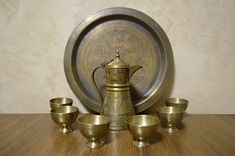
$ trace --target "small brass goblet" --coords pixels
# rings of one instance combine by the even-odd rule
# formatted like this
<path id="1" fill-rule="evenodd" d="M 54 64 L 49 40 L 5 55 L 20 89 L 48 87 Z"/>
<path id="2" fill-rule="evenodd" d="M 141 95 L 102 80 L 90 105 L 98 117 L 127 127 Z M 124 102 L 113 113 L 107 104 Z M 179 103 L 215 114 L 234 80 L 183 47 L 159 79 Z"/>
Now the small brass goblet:
<path id="1" fill-rule="evenodd" d="M 171 106 L 183 108 L 185 111 L 187 108 L 188 104 L 188 100 L 180 98 L 170 98 L 166 99 L 165 103 L 166 101 L 166 106 Z"/>
<path id="2" fill-rule="evenodd" d="M 61 127 L 60 132 L 64 134 L 72 131 L 71 124 L 76 120 L 78 115 L 78 111 L 79 111 L 77 107 L 71 106 L 63 106 L 59 107 L 55 109 L 51 110 L 51 116 L 54 122 L 60 125 L 62 125 L 62 129 Z"/>
<path id="3" fill-rule="evenodd" d="M 93 149 L 102 147 L 104 144 L 104 142 L 100 140 L 100 139 L 104 137 L 108 131 L 111 120 L 109 117 L 98 115 L 87 114 L 78 118 L 78 126 L 82 135 L 88 139 L 88 141 L 87 146 Z"/>
<path id="4" fill-rule="evenodd" d="M 133 115 L 135 116 L 128 117 L 126 121 L 127 123 L 128 130 L 129 130 L 133 137 L 133 144 L 141 148 L 149 146 L 150 144 L 148 140 L 151 136 L 151 135 L 155 133 L 158 125 L 159 125 L 160 122 L 159 121 L 156 117 L 149 115 Z"/>
<path id="5" fill-rule="evenodd" d="M 173 133 L 177 131 L 178 130 L 177 127 L 181 122 L 183 118 L 184 113 L 184 109 L 183 108 L 168 106 L 170 107 L 160 107 L 157 109 L 157 113 L 159 117 L 162 127 L 169 133 Z"/>
<path id="6" fill-rule="evenodd" d="M 65 106 L 72 106 L 73 100 L 69 98 L 61 97 L 56 97 L 58 98 L 54 98 L 49 101 L 50 105 L 50 106 L 52 110 L 58 108 L 56 107 Z"/>

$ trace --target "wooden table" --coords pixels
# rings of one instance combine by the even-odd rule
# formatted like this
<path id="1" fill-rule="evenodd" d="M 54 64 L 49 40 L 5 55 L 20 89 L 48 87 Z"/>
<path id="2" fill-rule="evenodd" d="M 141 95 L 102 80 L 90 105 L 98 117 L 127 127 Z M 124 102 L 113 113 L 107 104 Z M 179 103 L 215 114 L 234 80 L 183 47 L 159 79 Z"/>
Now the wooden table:
<path id="1" fill-rule="evenodd" d="M 106 144 L 102 148 L 93 150 L 85 146 L 86 140 L 80 133 L 75 124 L 74 125 L 75 131 L 66 135 L 63 135 L 58 132 L 59 126 L 52 122 L 49 114 L 27 115 L 6 115 L 2 114 L 0 117 L 0 156 L 11 155 L 24 156 L 28 155 L 30 156 L 41 155 L 45 156 L 60 155 L 73 155 L 80 156 L 84 155 L 117 156 L 136 156 L 141 155 L 152 156 L 150 155 L 169 156 L 192 156 L 190 155 L 201 156 L 203 155 L 208 156 L 218 155 L 229 156 L 235 156 L 235 115 L 188 115 L 184 118 L 182 129 L 176 133 L 172 135 L 167 134 L 160 126 L 158 129 L 156 135 L 151 138 L 151 147 L 140 149 L 135 147 L 132 143 L 132 138 L 128 131 L 110 132 L 105 139 Z"/>

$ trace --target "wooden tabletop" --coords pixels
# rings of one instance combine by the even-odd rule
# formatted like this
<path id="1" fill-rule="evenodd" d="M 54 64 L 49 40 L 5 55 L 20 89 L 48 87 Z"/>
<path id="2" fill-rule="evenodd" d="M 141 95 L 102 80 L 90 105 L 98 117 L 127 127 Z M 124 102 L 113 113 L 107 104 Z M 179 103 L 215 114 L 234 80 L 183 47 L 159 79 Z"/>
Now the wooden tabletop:
<path id="1" fill-rule="evenodd" d="M 192 156 L 190 155 L 200 156 L 204 155 L 206 156 L 221 155 L 226 156 L 235 156 L 235 115 L 187 115 L 183 120 L 183 127 L 176 133 L 172 135 L 167 134 L 161 127 L 159 127 L 156 134 L 150 140 L 152 144 L 148 148 L 139 149 L 132 144 L 132 138 L 128 131 L 111 132 L 104 138 L 105 144 L 102 148 L 93 150 L 89 148 L 85 144 L 87 141 L 80 133 L 75 124 L 72 126 L 76 129 L 71 133 L 64 135 L 58 132 L 59 126 L 52 121 L 49 114 L 25 115 L 6 115 L 2 114 L 0 117 L 0 156 L 9 155 L 25 156 L 27 155 L 31 156 L 36 155 L 50 156 L 55 155 L 74 155 L 78 156 L 89 155 L 112 156 L 139 156 L 137 155 L 146 156 L 156 155 L 163 156 Z"/>

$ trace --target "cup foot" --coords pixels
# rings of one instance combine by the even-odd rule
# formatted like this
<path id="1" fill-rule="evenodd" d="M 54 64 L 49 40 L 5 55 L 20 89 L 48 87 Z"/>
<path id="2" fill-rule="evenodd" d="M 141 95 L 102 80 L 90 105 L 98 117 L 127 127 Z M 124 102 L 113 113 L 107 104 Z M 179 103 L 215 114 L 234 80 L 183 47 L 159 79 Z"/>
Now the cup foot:
<path id="1" fill-rule="evenodd" d="M 175 127 L 167 127 L 169 128 L 164 128 L 166 132 L 169 132 L 167 133 L 172 134 L 178 131 L 179 130 Z"/>
<path id="2" fill-rule="evenodd" d="M 104 142 L 100 140 L 95 140 L 97 141 L 89 141 L 86 145 L 91 148 L 93 149 L 102 147 L 104 144 Z"/>
<path id="3" fill-rule="evenodd" d="M 68 133 L 72 131 L 73 131 L 71 127 L 69 126 L 64 126 L 66 127 L 62 127 L 59 131 L 64 134 Z"/>
<path id="4" fill-rule="evenodd" d="M 133 143 L 134 145 L 140 148 L 146 147 L 150 145 L 150 143 L 146 140 L 134 140 Z"/>

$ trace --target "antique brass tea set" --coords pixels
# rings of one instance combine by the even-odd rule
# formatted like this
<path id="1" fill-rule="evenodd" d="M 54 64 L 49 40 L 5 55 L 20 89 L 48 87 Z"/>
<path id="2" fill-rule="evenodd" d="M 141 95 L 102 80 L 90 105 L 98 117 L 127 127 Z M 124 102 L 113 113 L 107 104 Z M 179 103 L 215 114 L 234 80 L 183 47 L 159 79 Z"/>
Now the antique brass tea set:
<path id="1" fill-rule="evenodd" d="M 78 118 L 79 108 L 72 106 L 73 100 L 69 98 L 54 98 L 49 101 L 51 108 L 51 116 L 54 122 L 62 126 L 60 132 L 64 134 L 71 132 L 72 130 L 71 124 L 76 122 L 81 134 L 88 139 L 87 146 L 91 148 L 100 148 L 105 143 L 100 139 L 105 136 L 109 130 L 118 131 L 128 129 L 133 138 L 133 144 L 138 147 L 145 147 L 149 146 L 149 139 L 156 131 L 159 124 L 170 134 L 177 132 L 177 128 L 181 123 L 185 111 L 188 105 L 188 100 L 177 98 L 170 98 L 165 101 L 165 106 L 157 108 L 153 114 L 138 114 L 154 105 L 158 105 L 158 101 L 162 96 L 172 78 L 173 68 L 173 57 L 171 45 L 165 33 L 159 25 L 151 18 L 143 13 L 133 9 L 117 7 L 102 10 L 91 15 L 75 28 L 69 39 L 65 49 L 64 62 L 64 68 L 66 77 L 69 85 L 73 92 L 84 106 L 101 115 L 87 114 L 81 114 Z M 111 60 L 114 55 L 114 51 L 116 51 L 116 57 Z M 125 62 L 132 64 L 131 66 Z"/>
<path id="2" fill-rule="evenodd" d="M 130 87 L 129 80 L 133 73 L 143 67 L 138 65 L 130 66 L 126 64 L 120 59 L 120 55 L 117 50 L 115 59 L 108 63 L 96 68 L 92 74 L 92 79 L 96 90 L 100 98 L 103 99 L 99 93 L 98 89 L 95 82 L 94 74 L 96 70 L 100 68 L 104 68 L 106 72 L 107 81 L 106 90 L 101 110 L 100 115 L 86 114 L 79 117 L 77 121 L 80 132 L 90 141 L 86 144 L 91 148 L 97 148 L 101 147 L 104 143 L 99 139 L 105 136 L 109 130 L 124 130 L 128 128 L 133 137 L 133 142 L 135 146 L 142 147 L 147 147 L 149 144 L 148 140 L 156 131 L 158 125 L 161 122 L 162 127 L 166 129 L 167 132 L 172 133 L 177 132 L 177 127 L 181 122 L 183 118 L 184 111 L 186 110 L 188 104 L 188 100 L 177 98 L 170 98 L 166 100 L 166 107 L 159 107 L 156 111 L 158 115 L 159 119 L 152 115 L 136 115 L 133 107 L 132 100 L 130 92 Z M 63 127 L 59 130 L 64 134 L 72 131 L 71 124 L 76 121 L 78 114 L 78 108 L 73 106 L 72 105 L 72 99 L 66 98 L 55 98 L 50 100 L 51 112 L 51 116 L 54 122 L 55 122 Z"/>

